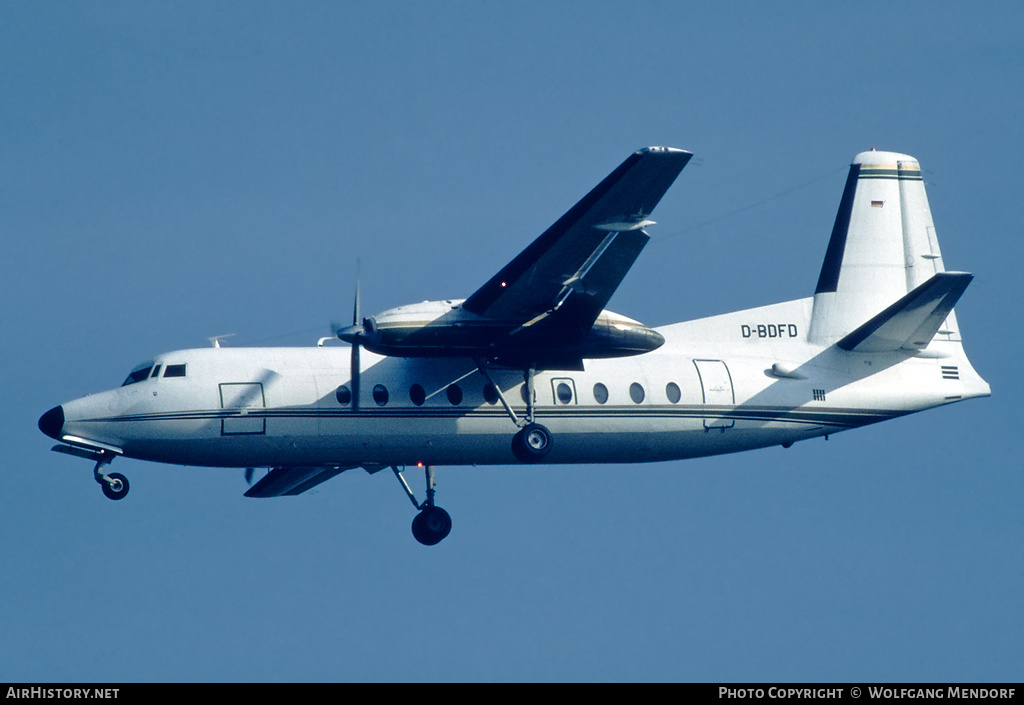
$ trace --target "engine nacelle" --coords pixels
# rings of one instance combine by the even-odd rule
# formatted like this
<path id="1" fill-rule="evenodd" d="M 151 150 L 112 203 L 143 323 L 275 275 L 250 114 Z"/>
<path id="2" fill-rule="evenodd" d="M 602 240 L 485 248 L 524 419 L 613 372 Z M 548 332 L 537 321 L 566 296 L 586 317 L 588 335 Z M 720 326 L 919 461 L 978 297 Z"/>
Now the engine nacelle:
<path id="1" fill-rule="evenodd" d="M 401 357 L 481 357 L 512 365 L 551 361 L 622 357 L 636 355 L 655 350 L 665 342 L 661 334 L 630 318 L 605 310 L 598 316 L 593 325 L 582 337 L 540 322 L 533 325 L 502 321 L 476 315 L 462 308 L 462 300 L 443 300 L 400 306 L 363 319 L 363 323 L 341 331 L 338 336 L 347 342 L 356 343 L 377 354 Z"/>

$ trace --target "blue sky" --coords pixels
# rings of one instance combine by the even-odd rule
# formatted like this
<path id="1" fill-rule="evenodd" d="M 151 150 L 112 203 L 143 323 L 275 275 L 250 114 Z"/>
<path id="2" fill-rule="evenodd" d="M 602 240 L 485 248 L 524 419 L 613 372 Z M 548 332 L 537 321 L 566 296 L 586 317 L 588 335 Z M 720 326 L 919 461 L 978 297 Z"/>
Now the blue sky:
<path id="1" fill-rule="evenodd" d="M 1020 681 L 1024 652 L 1020 399 L 1021 199 L 1024 10 L 1018 3 L 549 2 L 5 3 L 0 8 L 0 200 L 4 466 L 8 481 L 0 499 L 0 681 L 475 680 Z M 909 153 L 921 160 L 946 265 L 977 275 L 956 310 L 968 353 L 994 395 L 821 440 L 719 458 L 636 466 L 440 468 L 438 501 L 454 516 L 452 535 L 430 550 L 409 535 L 413 509 L 391 476 L 350 472 L 298 498 L 247 500 L 242 472 L 116 462 L 133 483 L 130 498 L 115 504 L 101 496 L 84 461 L 52 453 L 35 420 L 56 403 L 117 385 L 134 364 L 160 351 L 207 345 L 208 336 L 233 333 L 230 344 L 312 344 L 349 313 L 358 258 L 366 313 L 407 302 L 469 295 L 635 149 L 653 143 L 690 149 L 696 156 L 659 206 L 652 241 L 609 306 L 653 326 L 811 294 L 851 158 L 871 146 Z"/>

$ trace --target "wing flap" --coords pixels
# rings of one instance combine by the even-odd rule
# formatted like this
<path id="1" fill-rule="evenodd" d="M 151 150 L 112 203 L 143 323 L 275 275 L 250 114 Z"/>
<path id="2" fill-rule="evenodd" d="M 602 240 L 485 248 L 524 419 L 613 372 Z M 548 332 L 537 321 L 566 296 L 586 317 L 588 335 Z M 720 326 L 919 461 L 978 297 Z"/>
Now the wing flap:
<path id="1" fill-rule="evenodd" d="M 247 497 L 265 498 L 269 497 L 298 495 L 334 477 L 342 472 L 352 468 L 348 466 L 334 466 L 324 467 L 284 467 L 274 468 L 243 494 Z"/>
<path id="2" fill-rule="evenodd" d="M 857 352 L 879 352 L 900 350 L 918 350 L 927 347 L 973 278 L 972 274 L 960 272 L 942 272 L 935 275 L 836 343 L 841 349 Z"/>

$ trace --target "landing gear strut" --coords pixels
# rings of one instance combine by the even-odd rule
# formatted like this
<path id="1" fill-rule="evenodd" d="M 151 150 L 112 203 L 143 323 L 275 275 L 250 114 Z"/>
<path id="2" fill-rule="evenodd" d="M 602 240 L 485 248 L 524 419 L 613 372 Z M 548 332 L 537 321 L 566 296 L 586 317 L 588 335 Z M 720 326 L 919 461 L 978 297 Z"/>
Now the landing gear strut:
<path id="1" fill-rule="evenodd" d="M 520 430 L 513 437 L 511 444 L 512 453 L 522 463 L 537 463 L 542 461 L 551 450 L 554 440 L 550 431 L 544 426 L 534 421 L 536 395 L 534 382 L 535 368 L 531 366 L 524 372 L 525 396 L 527 407 L 527 416 L 525 420 L 519 418 L 508 402 L 499 386 L 490 375 L 483 359 L 476 359 L 475 363 L 480 372 L 488 381 L 510 417 Z"/>
<path id="2" fill-rule="evenodd" d="M 417 502 L 414 494 L 406 481 L 397 466 L 391 466 L 393 471 L 405 490 L 407 495 L 419 512 L 412 522 L 412 532 L 417 541 L 424 545 L 430 546 L 435 545 L 445 538 L 450 533 L 452 526 L 450 515 L 443 509 L 434 504 L 434 485 L 435 475 L 433 465 L 425 466 L 427 499 L 421 504 Z"/>
<path id="3" fill-rule="evenodd" d="M 100 485 L 103 492 L 106 497 L 112 500 L 119 500 L 124 498 L 129 492 L 129 483 L 126 477 L 119 473 L 111 473 L 107 474 L 102 472 L 103 466 L 109 464 L 117 455 L 105 450 L 100 452 L 94 470 L 94 478 Z"/>

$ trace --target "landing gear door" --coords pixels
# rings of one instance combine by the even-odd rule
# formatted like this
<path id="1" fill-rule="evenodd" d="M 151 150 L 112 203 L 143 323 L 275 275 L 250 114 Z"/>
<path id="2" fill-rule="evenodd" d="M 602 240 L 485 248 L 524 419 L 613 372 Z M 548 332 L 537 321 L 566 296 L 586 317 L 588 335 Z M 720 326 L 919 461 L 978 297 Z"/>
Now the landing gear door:
<path id="1" fill-rule="evenodd" d="M 734 393 L 730 374 L 725 363 L 720 360 L 694 360 L 701 383 L 704 403 L 709 414 L 704 418 L 704 429 L 718 428 L 723 430 L 734 426 L 735 420 L 724 415 L 735 405 Z"/>
<path id="2" fill-rule="evenodd" d="M 265 408 L 265 397 L 262 383 L 220 383 L 221 408 L 228 412 L 222 418 L 222 435 L 260 435 L 265 434 L 266 419 L 262 413 L 252 413 L 257 409 L 261 410 Z"/>

